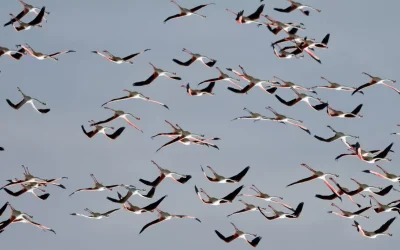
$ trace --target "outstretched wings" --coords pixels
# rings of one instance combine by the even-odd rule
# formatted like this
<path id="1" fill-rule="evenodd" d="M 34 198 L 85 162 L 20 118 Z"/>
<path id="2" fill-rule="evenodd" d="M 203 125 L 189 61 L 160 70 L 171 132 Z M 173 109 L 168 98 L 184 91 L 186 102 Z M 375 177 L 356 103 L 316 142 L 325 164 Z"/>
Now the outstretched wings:
<path id="1" fill-rule="evenodd" d="M 143 227 L 139 233 L 140 234 L 146 229 L 151 226 L 161 222 L 165 220 L 165 218 L 160 218 L 158 219 L 157 219 L 147 224 Z"/>
<path id="2" fill-rule="evenodd" d="M 239 236 L 240 235 L 236 234 L 226 237 L 216 230 L 215 231 L 215 232 L 221 240 L 226 241 L 224 242 L 229 243 L 239 237 Z"/>
<path id="3" fill-rule="evenodd" d="M 143 86 L 148 85 L 154 81 L 158 76 L 158 75 L 155 71 L 147 80 L 133 83 L 133 86 Z"/>
<path id="4" fill-rule="evenodd" d="M 235 198 L 240 192 L 244 186 L 242 185 L 226 196 L 221 199 L 232 202 Z"/>
<path id="5" fill-rule="evenodd" d="M 8 22 L 5 25 L 4 23 L 4 27 L 5 27 L 21 19 L 28 13 L 29 13 L 29 10 L 26 8 L 24 8 L 24 10 L 20 12 L 17 16 L 13 18 Z"/>
<path id="6" fill-rule="evenodd" d="M 260 5 L 256 11 L 252 14 L 247 17 L 251 20 L 254 20 L 259 19 L 263 11 L 265 4 L 261 4 L 263 5 Z"/>
<path id="7" fill-rule="evenodd" d="M 238 182 L 240 182 L 243 177 L 245 176 L 250 168 L 248 165 L 246 168 L 241 171 L 241 172 L 236 175 L 229 178 L 231 180 Z"/>
<path id="8" fill-rule="evenodd" d="M 43 7 L 37 16 L 30 22 L 29 21 L 29 25 L 35 26 L 36 25 L 40 24 L 42 22 L 45 12 L 45 7 Z"/>
<path id="9" fill-rule="evenodd" d="M 383 233 L 388 230 L 390 226 L 396 218 L 397 217 L 394 217 L 390 219 L 378 229 L 373 232 L 377 234 Z"/>

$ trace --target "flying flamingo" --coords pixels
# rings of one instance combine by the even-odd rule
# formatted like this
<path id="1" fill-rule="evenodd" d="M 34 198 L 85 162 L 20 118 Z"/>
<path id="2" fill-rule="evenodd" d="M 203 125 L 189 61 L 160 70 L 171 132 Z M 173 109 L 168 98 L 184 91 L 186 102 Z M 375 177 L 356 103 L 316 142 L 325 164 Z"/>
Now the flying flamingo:
<path id="1" fill-rule="evenodd" d="M 171 2 L 177 5 L 181 12 L 178 14 L 171 16 L 164 20 L 164 24 L 169 20 L 177 18 L 179 18 L 187 16 L 195 15 L 199 16 L 203 18 L 206 18 L 206 16 L 198 14 L 195 12 L 209 5 L 215 5 L 215 3 L 211 3 L 200 5 L 191 9 L 184 8 L 179 5 L 175 0 L 171 0 Z"/>

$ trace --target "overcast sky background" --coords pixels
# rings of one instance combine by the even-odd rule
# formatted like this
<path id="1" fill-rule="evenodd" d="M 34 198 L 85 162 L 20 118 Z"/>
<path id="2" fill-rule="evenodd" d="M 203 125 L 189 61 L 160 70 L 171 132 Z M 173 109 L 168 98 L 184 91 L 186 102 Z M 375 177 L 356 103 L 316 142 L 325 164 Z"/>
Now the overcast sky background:
<path id="1" fill-rule="evenodd" d="M 332 194 L 321 180 L 287 188 L 287 184 L 312 175 L 310 171 L 299 165 L 304 162 L 317 170 L 340 174 L 338 182 L 352 190 L 357 187 L 349 178 L 353 177 L 361 182 L 384 187 L 391 183 L 360 171 L 377 167 L 349 157 L 335 162 L 334 157 L 347 151 L 342 142 L 322 143 L 296 127 L 272 122 L 229 121 L 235 117 L 247 115 L 243 108 L 271 116 L 265 106 L 272 106 L 278 112 L 302 120 L 315 136 L 329 137 L 334 134 L 325 126 L 330 125 L 337 130 L 360 136 L 360 144 L 368 150 L 384 148 L 399 138 L 388 134 L 397 130 L 398 114 L 395 108 L 399 102 L 399 94 L 380 85 L 365 89 L 365 95 L 325 90 L 318 90 L 318 96 L 338 110 L 351 111 L 362 102 L 362 119 L 337 119 L 328 117 L 326 111 L 316 112 L 303 103 L 288 108 L 256 87 L 246 95 L 237 95 L 227 90 L 228 82 L 217 82 L 214 91 L 216 96 L 190 97 L 180 86 L 189 82 L 195 88 L 198 82 L 220 75 L 215 68 L 208 68 L 198 62 L 189 67 L 183 67 L 172 62 L 173 58 L 186 61 L 190 56 L 180 50 L 184 48 L 219 60 L 215 66 L 238 69 L 240 63 L 250 75 L 263 79 L 271 79 L 275 76 L 306 86 L 327 85 L 320 77 L 349 86 L 358 86 L 371 80 L 362 71 L 384 78 L 398 79 L 398 36 L 398 1 L 328 1 L 306 0 L 306 4 L 322 10 L 307 17 L 298 11 L 287 14 L 274 11 L 274 7 L 286 8 L 289 2 L 281 0 L 265 1 L 264 13 L 284 22 L 303 22 L 307 30 L 297 33 L 320 41 L 327 33 L 331 33 L 328 50 L 315 50 L 322 61 L 321 66 L 306 54 L 303 60 L 280 60 L 273 54 L 270 43 L 285 36 L 283 32 L 276 37 L 264 27 L 237 24 L 233 15 L 224 9 L 243 10 L 245 15 L 253 13 L 260 4 L 258 0 L 244 1 L 215 0 L 215 4 L 198 11 L 208 19 L 192 16 L 163 23 L 164 19 L 180 11 L 171 1 L 62 1 L 30 0 L 30 4 L 46 7 L 50 14 L 42 29 L 35 28 L 18 33 L 10 26 L 0 29 L 1 46 L 14 49 L 15 45 L 28 43 L 36 50 L 47 54 L 70 49 L 78 52 L 59 56 L 59 62 L 48 60 L 40 61 L 27 55 L 18 62 L 4 55 L 0 60 L 1 104 L 1 145 L 6 149 L 1 154 L 0 179 L 22 178 L 22 164 L 30 168 L 32 174 L 44 178 L 68 176 L 63 182 L 67 191 L 50 185 L 47 189 L 51 194 L 47 201 L 41 201 L 29 194 L 14 198 L 2 191 L 0 202 L 10 201 L 15 208 L 33 215 L 34 221 L 55 229 L 57 236 L 22 223 L 11 225 L 1 236 L 3 249 L 39 247 L 43 250 L 56 248 L 60 250 L 92 248 L 100 249 L 123 248 L 153 249 L 166 246 L 178 249 L 203 249 L 209 247 L 236 249 L 250 248 L 242 239 L 228 244 L 216 237 L 215 228 L 227 237 L 234 232 L 229 222 L 233 222 L 243 231 L 264 236 L 258 248 L 276 247 L 290 249 L 307 244 L 313 250 L 323 245 L 326 250 L 355 246 L 360 249 L 376 249 L 384 244 L 389 248 L 396 246 L 400 238 L 400 222 L 396 220 L 389 229 L 393 237 L 384 237 L 371 241 L 359 235 L 350 220 L 328 214 L 331 202 L 314 198 L 315 194 Z M 84 213 L 84 207 L 102 213 L 123 206 L 105 200 L 107 196 L 116 197 L 116 192 L 78 193 L 71 197 L 67 196 L 76 189 L 93 186 L 90 172 L 106 185 L 126 183 L 145 188 L 137 179 L 154 180 L 160 173 L 150 160 L 171 171 L 194 176 L 187 184 L 180 185 L 167 178 L 158 188 L 152 201 L 135 196 L 129 200 L 135 205 L 144 206 L 167 194 L 159 208 L 170 213 L 196 216 L 202 220 L 201 224 L 193 220 L 173 220 L 159 224 L 138 235 L 144 225 L 157 218 L 157 214 L 134 215 L 122 209 L 107 219 L 95 220 L 69 216 L 73 212 Z M 306 202 L 300 219 L 267 221 L 257 211 L 225 218 L 229 214 L 244 207 L 240 202 L 219 206 L 203 205 L 195 194 L 194 185 L 204 188 L 211 196 L 223 197 L 241 184 L 216 184 L 208 182 L 202 174 L 199 164 L 212 166 L 220 175 L 231 176 L 250 166 L 249 172 L 242 181 L 245 186 L 243 193 L 253 192 L 248 189 L 252 183 L 270 195 L 283 196 L 286 203 L 295 207 L 301 202 Z M 132 113 L 142 119 L 133 122 L 143 130 L 143 135 L 120 119 L 109 124 L 116 127 L 125 126 L 127 130 L 114 142 L 100 134 L 89 140 L 81 131 L 81 124 L 89 131 L 88 120 L 104 120 L 113 113 L 100 107 L 103 102 L 125 95 L 124 89 L 133 89 L 168 105 L 171 109 L 137 99 L 110 104 L 112 108 Z M 171 130 L 165 119 L 193 132 L 222 138 L 217 143 L 220 149 L 177 144 L 155 153 L 156 149 L 168 141 L 164 136 L 151 140 L 150 135 Z M 27 94 L 46 103 L 51 112 L 42 116 L 27 105 L 16 112 L 5 102 L 7 98 L 16 103 L 22 99 L 17 86 Z M 153 72 L 149 62 L 160 68 L 177 73 L 183 80 L 179 82 L 162 77 L 146 87 L 133 87 L 131 83 L 147 79 Z M 115 64 L 89 52 L 93 50 L 108 50 L 116 56 L 125 56 L 148 48 L 152 50 L 135 58 L 133 64 Z M 374 231 L 396 213 L 376 214 L 371 210 L 366 213 L 371 219 L 356 219 L 367 230 Z M 23 9 L 17 0 L 7 0 L 2 3 L 0 15 L 5 24 L 9 19 L 9 13 L 17 14 Z M 393 161 L 380 163 L 389 172 L 396 173 L 397 154 L 389 154 Z M 334 202 L 346 210 L 353 211 L 359 209 L 343 196 L 343 203 Z M 387 203 L 399 198 L 399 194 L 393 191 L 377 200 Z M 190 8 L 205 3 L 201 1 L 181 0 L 180 5 Z M 290 90 L 277 90 L 280 96 L 288 100 L 295 97 Z M 247 202 L 266 207 L 269 203 L 245 197 Z M 366 207 L 369 200 L 358 196 L 354 199 Z M 30 14 L 22 19 L 28 23 L 35 15 Z M 286 211 L 281 206 L 271 203 L 276 209 Z M 11 212 L 7 211 L 1 219 L 6 220 Z M 395 142 L 393 149 L 396 153 L 400 150 Z"/>

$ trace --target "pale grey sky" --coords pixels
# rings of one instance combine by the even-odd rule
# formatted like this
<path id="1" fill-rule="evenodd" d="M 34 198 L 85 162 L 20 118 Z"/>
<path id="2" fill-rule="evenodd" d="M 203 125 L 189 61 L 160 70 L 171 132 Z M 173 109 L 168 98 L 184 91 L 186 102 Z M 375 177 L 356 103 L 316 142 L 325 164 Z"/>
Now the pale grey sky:
<path id="1" fill-rule="evenodd" d="M 57 236 L 24 224 L 11 225 L 1 236 L 3 249 L 37 247 L 42 249 L 127 248 L 153 249 L 166 246 L 182 249 L 203 249 L 209 247 L 240 249 L 251 247 L 241 240 L 226 245 L 214 232 L 215 228 L 228 237 L 233 231 L 230 220 L 242 230 L 264 236 L 258 248 L 278 247 L 286 250 L 306 245 L 313 249 L 323 247 L 328 250 L 352 246 L 362 249 L 376 249 L 384 244 L 389 248 L 400 241 L 400 224 L 396 220 L 389 229 L 395 236 L 371 241 L 360 236 L 351 225 L 353 221 L 327 214 L 331 203 L 314 198 L 315 194 L 331 194 L 321 180 L 287 188 L 287 184 L 312 174 L 299 164 L 306 163 L 315 169 L 340 174 L 339 182 L 351 189 L 356 188 L 350 177 L 372 185 L 386 186 L 391 183 L 360 171 L 374 168 L 374 164 L 364 163 L 354 158 L 344 158 L 335 163 L 334 158 L 347 150 L 341 142 L 325 144 L 295 127 L 269 122 L 229 121 L 238 116 L 246 115 L 243 107 L 270 116 L 265 107 L 270 105 L 279 112 L 302 120 L 312 133 L 324 137 L 333 135 L 326 125 L 331 125 L 337 130 L 360 136 L 360 141 L 366 149 L 381 149 L 395 141 L 393 150 L 398 151 L 395 136 L 390 136 L 399 121 L 390 110 L 398 101 L 398 94 L 380 85 L 365 90 L 365 95 L 322 90 L 317 95 L 339 110 L 350 111 L 363 102 L 362 119 L 337 119 L 328 117 L 325 112 L 315 112 L 304 103 L 291 107 L 284 106 L 271 95 L 267 95 L 256 88 L 247 95 L 237 95 L 227 90 L 227 82 L 216 82 L 215 96 L 191 97 L 180 86 L 189 82 L 193 88 L 199 81 L 219 76 L 215 68 L 207 68 L 198 62 L 189 67 L 183 67 L 172 62 L 173 57 L 184 61 L 190 57 L 181 48 L 216 58 L 221 69 L 243 66 L 249 74 L 264 79 L 272 79 L 274 75 L 308 87 L 325 84 L 321 76 L 344 85 L 358 86 L 369 81 L 362 71 L 385 78 L 398 79 L 397 23 L 398 1 L 326 1 L 308 0 L 303 2 L 323 11 L 306 17 L 298 11 L 287 14 L 274 11 L 273 7 L 287 7 L 289 2 L 281 0 L 265 1 L 264 14 L 285 22 L 303 22 L 307 28 L 298 34 L 319 40 L 330 32 L 329 50 L 315 50 L 322 61 L 321 66 L 305 54 L 304 60 L 278 60 L 269 45 L 285 35 L 275 36 L 265 28 L 254 25 L 238 25 L 234 16 L 224 10 L 245 11 L 245 15 L 252 13 L 260 4 L 258 0 L 244 1 L 215 0 L 215 4 L 200 10 L 208 19 L 192 16 L 163 23 L 164 18 L 179 13 L 178 8 L 168 0 L 146 1 L 65 1 L 29 0 L 30 5 L 44 6 L 51 12 L 42 28 L 16 33 L 11 26 L 1 29 L 1 46 L 12 48 L 17 44 L 29 43 L 35 50 L 48 54 L 72 48 L 78 52 L 60 56 L 58 62 L 48 60 L 40 61 L 28 55 L 17 62 L 5 56 L 0 59 L 1 98 L 4 102 L 0 109 L 3 119 L 0 126 L 2 132 L 1 175 L 3 180 L 22 176 L 22 164 L 29 167 L 33 175 L 44 177 L 69 176 L 63 182 L 67 191 L 52 186 L 47 188 L 51 195 L 46 201 L 40 201 L 28 193 L 15 199 L 4 192 L 0 194 L 1 203 L 9 201 L 18 209 L 34 216 L 34 220 L 55 229 Z M 120 206 L 106 200 L 106 196 L 116 197 L 116 192 L 80 193 L 67 197 L 73 190 L 92 186 L 91 172 L 104 184 L 131 184 L 146 188 L 138 182 L 139 178 L 153 180 L 159 173 L 151 160 L 168 169 L 194 177 L 183 186 L 168 179 L 159 186 L 152 201 L 135 196 L 129 200 L 142 207 L 168 193 L 159 208 L 170 213 L 192 215 L 202 219 L 201 224 L 193 220 L 172 220 L 147 229 L 141 236 L 137 235 L 143 226 L 156 218 L 157 214 L 134 215 L 122 210 L 103 220 L 92 220 L 68 215 L 73 212 L 82 213 L 84 208 L 104 212 Z M 251 183 L 272 195 L 284 196 L 284 202 L 294 206 L 305 201 L 303 212 L 298 220 L 267 221 L 257 211 L 229 218 L 225 216 L 243 207 L 239 202 L 215 207 L 202 204 L 195 194 L 194 185 L 201 187 L 214 196 L 224 196 L 241 184 L 216 184 L 208 182 L 201 173 L 200 164 L 213 166 L 221 175 L 232 176 L 247 166 L 252 167 L 242 181 L 248 194 Z M 88 127 L 88 119 L 101 120 L 113 114 L 99 106 L 106 101 L 124 95 L 124 88 L 138 91 L 169 106 L 170 110 L 145 101 L 133 100 L 110 104 L 111 108 L 122 109 L 142 118 L 134 122 L 144 131 L 143 135 L 120 119 L 111 123 L 115 127 L 126 126 L 124 133 L 114 142 L 101 135 L 88 139 L 82 132 L 80 126 Z M 165 119 L 191 131 L 221 138 L 219 151 L 212 148 L 177 144 L 155 153 L 156 149 L 166 142 L 165 138 L 149 139 L 155 133 L 171 131 Z M 4 99 L 21 100 L 17 85 L 27 94 L 46 102 L 51 111 L 42 116 L 27 105 L 17 112 L 8 106 Z M 148 62 L 166 70 L 175 72 L 184 79 L 180 82 L 161 77 L 146 87 L 133 87 L 132 83 L 146 79 L 153 72 Z M 106 49 L 115 55 L 125 56 L 148 48 L 152 50 L 137 57 L 132 65 L 111 63 L 89 51 Z M 366 230 L 375 230 L 396 213 L 375 214 L 372 210 L 367 212 L 371 219 L 357 219 Z M 2 3 L 0 15 L 5 24 L 9 19 L 9 13 L 18 14 L 22 8 L 17 0 L 7 0 Z M 397 156 L 391 153 L 392 163 L 380 163 L 387 171 L 396 173 Z M 342 202 L 334 201 L 344 209 L 353 211 L 358 209 L 345 197 Z M 190 8 L 206 2 L 180 0 L 180 5 Z M 378 200 L 386 203 L 399 198 L 395 191 Z M 287 100 L 294 96 L 289 90 L 278 90 L 278 94 Z M 268 203 L 245 197 L 247 202 L 266 207 Z M 369 205 L 369 200 L 355 197 L 364 206 Z M 29 21 L 35 17 L 30 14 L 22 20 Z M 8 219 L 8 211 L 1 218 Z"/>

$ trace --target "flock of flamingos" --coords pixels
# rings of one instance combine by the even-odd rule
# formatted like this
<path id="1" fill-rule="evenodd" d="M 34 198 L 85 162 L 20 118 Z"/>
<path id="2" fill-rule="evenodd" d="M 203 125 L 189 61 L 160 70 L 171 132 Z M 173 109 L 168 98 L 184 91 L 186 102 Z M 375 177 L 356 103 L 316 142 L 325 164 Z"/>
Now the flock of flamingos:
<path id="1" fill-rule="evenodd" d="M 217 81 L 226 81 L 233 85 L 227 89 L 236 94 L 246 94 L 256 85 L 268 95 L 275 95 L 279 102 L 287 106 L 293 106 L 304 101 L 315 111 L 321 112 L 325 109 L 328 116 L 348 119 L 361 117 L 362 103 L 350 111 L 342 111 L 332 108 L 328 102 L 312 96 L 319 89 L 345 91 L 367 95 L 366 88 L 381 84 L 400 93 L 393 85 L 396 81 L 362 73 L 371 78 L 369 82 L 358 87 L 343 86 L 322 77 L 328 86 L 304 87 L 275 76 L 273 80 L 263 80 L 250 75 L 239 64 L 239 69 L 226 68 L 226 72 L 216 66 L 219 76 L 203 81 L 197 85 L 208 84 L 202 89 L 192 89 L 189 84 L 182 85 L 190 96 L 213 95 L 213 89 Z M 393 191 L 399 191 L 392 185 L 377 187 L 362 183 L 352 178 L 356 187 L 345 188 L 337 182 L 338 174 L 319 172 L 303 162 L 302 166 L 311 172 L 311 176 L 287 185 L 287 187 L 319 179 L 323 181 L 329 189 L 329 194 L 316 194 L 317 198 L 329 201 L 337 210 L 328 212 L 347 219 L 358 217 L 370 218 L 363 214 L 371 209 L 374 213 L 391 212 L 400 212 L 400 199 L 386 204 L 380 203 L 378 196 L 384 196 Z M 263 14 L 265 4 L 261 4 L 251 15 L 245 15 L 244 10 L 236 12 L 228 9 L 226 10 L 234 15 L 237 24 L 253 24 L 266 28 L 275 35 L 282 33 L 287 36 L 271 44 L 272 51 L 279 59 L 303 58 L 305 52 L 320 64 L 322 60 L 314 53 L 318 49 L 328 49 L 329 33 L 319 42 L 297 34 L 305 28 L 303 23 L 283 23 Z M 136 214 L 157 212 L 158 218 L 144 225 L 140 233 L 160 222 L 172 219 L 189 218 L 201 222 L 197 217 L 186 215 L 170 214 L 158 208 L 167 195 L 160 198 L 144 207 L 137 207 L 129 201 L 130 196 L 137 195 L 147 199 L 152 199 L 158 186 L 164 179 L 170 178 L 179 184 L 186 184 L 193 176 L 174 172 L 164 168 L 152 161 L 161 173 L 153 180 L 138 180 L 150 188 L 148 190 L 125 184 L 104 185 L 91 175 L 94 182 L 92 187 L 78 189 L 69 196 L 86 191 L 105 191 L 119 188 L 126 190 L 126 194 L 116 193 L 116 197 L 106 197 L 109 201 L 119 205 L 129 212 Z M 286 219 L 296 219 L 300 217 L 304 206 L 303 202 L 293 206 L 284 203 L 282 197 L 268 195 L 253 185 L 249 188 L 256 194 L 242 194 L 242 184 L 224 197 L 213 197 L 200 187 L 194 186 L 194 190 L 202 204 L 215 206 L 232 203 L 236 200 L 244 204 L 244 208 L 228 215 L 228 217 L 246 212 L 257 211 L 267 220 Z M 103 134 L 110 139 L 115 140 L 123 133 L 125 127 L 116 128 L 104 125 L 118 118 L 122 118 L 132 127 L 143 133 L 139 127 L 131 122 L 128 118 L 141 119 L 122 110 L 116 110 L 109 107 L 112 103 L 135 98 L 154 103 L 168 109 L 167 105 L 135 91 L 124 89 L 126 95 L 112 99 L 102 104 L 103 108 L 112 112 L 112 116 L 101 121 L 89 121 L 92 130 L 88 131 L 82 124 L 81 130 L 89 139 L 98 134 Z M 392 153 L 393 142 L 383 149 L 371 150 L 363 149 L 359 143 L 350 143 L 349 139 L 357 140 L 357 136 L 338 131 L 328 125 L 332 136 L 327 138 L 314 134 L 315 139 L 328 143 L 341 140 L 348 151 L 336 157 L 336 161 L 345 156 L 353 156 L 364 162 L 374 164 L 380 161 L 391 161 L 388 155 Z M 64 185 L 58 182 L 68 177 L 46 179 L 32 175 L 24 165 L 24 179 L 9 179 L 1 189 L 11 196 L 19 196 L 25 193 L 31 193 L 40 200 L 46 200 L 50 194 L 45 192 L 45 187 L 52 185 L 65 189 Z M 16 32 L 33 32 L 28 30 L 44 26 L 50 13 L 45 7 L 38 8 L 19 0 L 23 8 L 21 12 L 15 16 L 10 13 L 11 19 L 3 26 L 12 26 Z M 165 121 L 172 131 L 158 133 L 150 138 L 167 137 L 170 141 L 161 146 L 157 151 L 178 142 L 184 145 L 198 145 L 219 149 L 215 142 L 221 139 L 190 132 L 171 122 Z M 295 126 L 311 135 L 310 131 L 301 120 L 285 116 L 271 107 L 265 107 L 274 115 L 270 117 L 244 108 L 245 115 L 232 120 L 271 121 Z M 19 61 L 25 56 L 32 56 L 39 60 L 51 59 L 58 62 L 58 56 L 76 51 L 68 50 L 50 54 L 46 54 L 36 51 L 27 44 L 17 46 L 16 51 L 0 46 L 0 56 L 5 55 Z M 11 216 L 0 223 L 0 233 L 4 232 L 11 225 L 19 222 L 33 225 L 41 229 L 56 232 L 52 229 L 33 221 L 32 216 L 16 209 L 7 201 L 0 209 L 0 217 L 7 208 L 11 208 Z M 219 174 L 211 167 L 201 168 L 207 181 L 218 183 L 240 183 L 251 167 L 247 167 L 237 174 L 230 173 L 231 177 L 225 177 Z M 230 235 L 215 230 L 216 235 L 222 240 L 228 243 L 240 237 L 253 247 L 257 246 L 262 238 L 256 234 L 243 232 L 231 222 L 235 232 Z M 21 89 L 16 88 L 22 96 L 22 100 L 15 97 L 6 100 L 10 107 L 17 110 L 28 103 L 40 114 L 47 114 L 51 109 L 36 107 L 34 101 L 46 107 L 46 103 L 25 94 Z M 198 61 L 210 69 L 216 65 L 217 60 L 191 51 L 185 48 L 181 50 L 190 56 L 187 60 L 172 59 L 176 64 L 187 67 Z M 383 235 L 392 236 L 387 230 L 397 217 L 393 217 L 372 231 L 366 231 L 356 219 L 351 225 L 363 236 L 373 238 Z M 136 87 L 155 84 L 157 78 L 163 76 L 175 81 L 182 80 L 177 74 L 161 69 L 150 63 L 153 73 L 146 79 L 132 84 Z M 164 22 L 179 22 L 175 19 L 191 16 L 206 17 L 197 12 L 214 3 L 204 4 L 190 9 L 182 7 L 175 1 L 171 0 L 179 9 L 179 13 L 166 18 Z M 113 56 L 108 50 L 91 52 L 117 64 L 130 63 L 138 56 L 151 49 L 147 49 L 124 57 Z M 287 13 L 299 11 L 308 17 L 311 10 L 318 14 L 321 10 L 290 0 L 291 5 L 273 9 L 278 12 Z M 394 183 L 400 182 L 400 176 L 388 172 L 377 164 L 376 169 L 362 171 Z M 86 208 L 86 214 L 72 213 L 71 215 L 94 219 L 106 218 L 121 208 L 105 212 L 94 212 Z M 275 203 L 274 207 L 269 204 L 265 209 L 236 198 L 240 196 L 248 196 Z M 347 212 L 331 201 L 337 199 L 342 200 L 345 196 L 354 203 L 355 209 Z M 292 91 L 295 97 L 291 100 L 285 100 L 275 93 L 280 91 Z M 370 206 L 364 207 L 354 200 L 356 196 L 369 199 Z M 248 83 L 244 87 L 238 83 L 242 80 Z M 210 171 L 213 175 L 209 176 L 206 171 Z M 1 147 L 1 151 L 8 151 Z M 287 46 L 281 47 L 284 42 Z"/>

